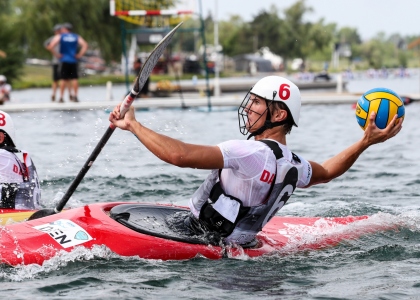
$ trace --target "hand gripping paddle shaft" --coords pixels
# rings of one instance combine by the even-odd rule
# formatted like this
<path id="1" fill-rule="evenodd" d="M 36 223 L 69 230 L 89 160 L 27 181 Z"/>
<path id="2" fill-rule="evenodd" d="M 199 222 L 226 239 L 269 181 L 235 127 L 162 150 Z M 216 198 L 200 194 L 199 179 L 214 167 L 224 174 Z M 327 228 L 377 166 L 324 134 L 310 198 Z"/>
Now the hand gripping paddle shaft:
<path id="1" fill-rule="evenodd" d="M 143 65 L 136 79 L 133 87 L 129 94 L 125 98 L 120 108 L 121 117 L 124 117 L 130 106 L 143 87 L 145 83 L 163 52 L 167 47 L 176 31 L 182 25 L 182 21 L 174 28 L 162 39 L 151 53 Z M 74 180 L 63 197 L 54 209 L 43 209 L 36 212 L 28 219 L 33 220 L 58 213 L 62 210 L 96 159 L 114 131 L 116 127 L 111 123 L 95 148 Z"/>

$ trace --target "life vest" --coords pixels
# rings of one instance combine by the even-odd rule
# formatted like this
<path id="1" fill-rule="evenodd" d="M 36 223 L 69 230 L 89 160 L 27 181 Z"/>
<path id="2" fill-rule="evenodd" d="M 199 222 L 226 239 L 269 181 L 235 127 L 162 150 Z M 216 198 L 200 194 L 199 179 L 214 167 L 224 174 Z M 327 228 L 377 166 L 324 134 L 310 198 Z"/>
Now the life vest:
<path id="1" fill-rule="evenodd" d="M 23 209 L 36 209 L 40 208 L 40 204 L 41 192 L 38 175 L 34 164 L 27 152 L 22 151 L 23 161 L 21 161 L 17 155 L 12 151 L 8 149 L 4 149 L 13 154 L 19 167 L 19 172 L 22 176 L 23 181 L 16 183 L 0 183 L 0 208 Z"/>
<path id="2" fill-rule="evenodd" d="M 268 140 L 262 140 L 267 146 L 271 148 L 276 157 L 277 166 L 276 175 L 267 198 L 262 204 L 251 207 L 244 207 L 240 199 L 225 194 L 221 186 L 220 181 L 216 178 L 214 170 L 202 185 L 203 190 L 208 190 L 209 185 L 213 184 L 208 199 L 203 205 L 200 210 L 199 219 L 209 231 L 214 231 L 219 233 L 224 239 L 224 243 L 233 243 L 239 245 L 245 245 L 251 243 L 254 239 L 257 233 L 261 231 L 264 226 L 277 212 L 287 201 L 295 190 L 298 179 L 298 170 L 291 162 L 284 158 L 282 150 L 276 142 Z M 219 201 L 223 203 L 223 207 L 230 207 L 236 210 L 235 216 L 228 219 L 221 214 L 217 209 Z M 296 163 L 300 163 L 299 158 L 293 154 L 293 159 Z"/>

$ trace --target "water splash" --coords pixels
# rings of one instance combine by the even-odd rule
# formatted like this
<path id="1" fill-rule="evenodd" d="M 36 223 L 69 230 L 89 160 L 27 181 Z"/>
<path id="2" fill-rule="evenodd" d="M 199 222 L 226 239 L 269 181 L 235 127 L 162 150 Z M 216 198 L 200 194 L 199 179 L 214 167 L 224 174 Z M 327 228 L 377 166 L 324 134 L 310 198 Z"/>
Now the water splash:
<path id="1" fill-rule="evenodd" d="M 44 274 L 53 272 L 67 266 L 70 263 L 78 261 L 84 261 L 96 259 L 104 259 L 109 260 L 113 258 L 121 258 L 106 247 L 107 246 L 100 246 L 94 246 L 91 250 L 84 247 L 75 247 L 70 253 L 63 250 L 57 253 L 57 255 L 48 260 L 44 261 L 43 265 L 34 264 L 26 265 L 21 265 L 14 267 L 0 267 L 0 279 L 5 279 L 13 281 L 22 281 L 26 279 L 32 279 L 43 275 Z"/>
<path id="2" fill-rule="evenodd" d="M 332 218 L 321 218 L 312 225 L 296 224 L 285 224 L 286 228 L 277 230 L 280 234 L 288 238 L 284 246 L 269 254 L 272 255 L 289 255 L 298 253 L 303 251 L 324 249 L 329 248 L 343 244 L 347 244 L 351 241 L 357 241 L 362 237 L 380 233 L 387 236 L 386 232 L 391 232 L 398 233 L 404 228 L 416 233 L 420 233 L 420 212 L 416 211 L 411 211 L 395 215 L 393 214 L 380 212 L 359 220 L 346 224 L 340 224 Z M 228 257 L 242 260 L 246 260 L 250 259 L 244 250 L 240 247 L 226 247 L 225 250 Z M 275 245 L 279 243 L 271 238 L 265 234 L 262 234 L 263 238 Z M 357 246 L 358 242 L 354 242 L 355 246 Z M 393 238 L 390 242 L 395 242 Z M 372 242 L 375 243 L 375 237 Z"/>

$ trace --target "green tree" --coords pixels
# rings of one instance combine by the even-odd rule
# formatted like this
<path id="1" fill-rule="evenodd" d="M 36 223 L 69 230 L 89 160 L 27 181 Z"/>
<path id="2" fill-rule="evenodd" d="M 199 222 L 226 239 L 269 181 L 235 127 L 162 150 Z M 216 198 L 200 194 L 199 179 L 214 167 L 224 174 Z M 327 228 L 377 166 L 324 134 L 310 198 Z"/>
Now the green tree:
<path id="1" fill-rule="evenodd" d="M 361 51 L 362 53 L 362 57 L 366 59 L 368 63 L 369 66 L 374 68 L 378 68 L 382 67 L 383 63 L 383 52 L 381 48 L 381 46 L 378 40 L 372 40 L 368 42 L 363 44 Z"/>
<path id="2" fill-rule="evenodd" d="M 219 30 L 220 43 L 223 47 L 223 51 L 226 55 L 231 56 L 252 52 L 254 48 L 252 35 L 251 28 L 248 23 L 244 22 L 242 18 L 238 15 L 231 16 L 229 21 L 225 21 L 220 23 Z"/>
<path id="3" fill-rule="evenodd" d="M 386 40 L 386 35 L 382 32 L 377 34 L 374 38 L 364 43 L 361 48 L 362 50 L 362 57 L 366 59 L 370 67 L 376 68 L 380 68 L 384 66 L 384 62 L 386 61 L 386 58 L 391 58 L 395 54 L 394 47 L 392 43 Z"/>
<path id="4" fill-rule="evenodd" d="M 89 44 L 90 49 L 98 49 L 106 60 L 119 59 L 121 51 L 121 44 L 119 22 L 117 18 L 110 16 L 109 11 L 109 1 L 105 0 L 97 0 L 93 1 L 85 0 L 74 1 L 68 0 L 14 0 L 16 14 L 14 18 L 16 39 L 19 39 L 24 46 L 28 57 L 35 57 L 50 58 L 50 53 L 43 47 L 43 42 L 53 34 L 52 29 L 55 24 L 59 23 L 70 22 L 73 26 L 73 31 L 81 35 Z"/>
<path id="5" fill-rule="evenodd" d="M 2 0 L 12 6 L 10 20 L 14 24 L 15 37 L 20 43 L 24 47 L 27 57 L 49 58 L 50 54 L 43 46 L 43 42 L 53 34 L 52 29 L 56 23 L 70 22 L 73 26 L 73 31 L 81 35 L 89 44 L 89 48 L 99 50 L 106 61 L 115 60 L 120 60 L 122 46 L 120 26 L 122 21 L 115 17 L 110 15 L 109 10 L 109 0 L 79 0 L 75 1 L 71 0 Z M 173 6 L 177 1 L 171 0 L 137 0 L 132 3 L 153 9 L 163 9 Z"/>
<path id="6" fill-rule="evenodd" d="M 339 29 L 335 36 L 335 41 L 339 43 L 346 44 L 350 45 L 351 53 L 351 57 L 350 55 L 349 60 L 351 60 L 355 57 L 359 57 L 361 54 L 361 47 L 362 41 L 358 32 L 356 28 L 346 27 L 344 27 Z"/>
<path id="7" fill-rule="evenodd" d="M 8 15 L 12 12 L 12 8 L 10 0 L 0 0 L 0 15 Z"/>
<path id="8" fill-rule="evenodd" d="M 283 49 L 282 45 L 285 39 L 286 39 L 285 32 L 280 29 L 284 26 L 284 21 L 279 18 L 277 9 L 273 4 L 268 11 L 263 10 L 258 13 L 250 24 L 252 32 L 253 41 L 251 42 L 253 46 L 253 50 L 254 52 L 263 47 L 268 47 L 272 52 L 277 53 L 281 52 Z"/>
<path id="9" fill-rule="evenodd" d="M 230 56 L 233 56 L 241 54 L 253 52 L 254 48 L 253 43 L 254 45 L 254 39 L 253 32 L 251 28 L 248 23 L 244 23 L 242 27 L 227 37 L 227 40 L 223 41 L 222 42 L 224 53 Z"/>
<path id="10" fill-rule="evenodd" d="M 251 36 L 257 39 L 258 48 L 265 46 L 269 47 L 271 51 L 283 57 L 286 63 L 288 59 L 299 58 L 306 59 L 315 52 L 323 51 L 330 48 L 334 30 L 334 25 L 328 24 L 324 24 L 324 20 L 322 19 L 314 23 L 304 21 L 304 15 L 312 11 L 312 8 L 305 5 L 305 0 L 300 0 L 288 8 L 283 11 L 284 17 L 280 19 L 278 10 L 273 4 L 268 11 L 263 10 L 258 13 L 250 24 L 251 30 Z M 252 40 L 247 42 L 251 44 Z"/>
<path id="11" fill-rule="evenodd" d="M 337 40 L 343 43 L 354 44 L 360 44 L 363 42 L 362 41 L 358 32 L 356 28 L 347 27 L 343 27 L 339 29 L 337 33 Z"/>
<path id="12" fill-rule="evenodd" d="M 232 15 L 228 21 L 223 21 L 219 22 L 219 44 L 222 44 L 224 54 L 231 56 L 238 54 L 238 49 L 235 44 L 235 40 L 238 36 L 245 26 L 245 23 L 242 18 L 238 15 Z"/>
<path id="13" fill-rule="evenodd" d="M 328 53 L 328 57 L 330 57 L 331 52 L 331 46 L 333 39 L 335 27 L 335 24 L 324 24 L 324 20 L 321 19 L 315 23 L 310 24 L 308 33 L 308 37 L 306 41 L 302 46 L 301 52 L 301 56 L 304 60 L 314 53 L 319 52 Z"/>
<path id="14" fill-rule="evenodd" d="M 407 67 L 408 65 L 408 56 L 406 52 L 405 51 L 401 51 L 399 52 L 398 53 L 398 64 L 403 67 Z"/>
<path id="15" fill-rule="evenodd" d="M 5 15 L 0 15 L 0 22 L 1 26 L 0 35 L 0 74 L 5 75 L 7 78 L 9 83 L 11 83 L 21 75 L 24 62 L 24 54 L 15 38 L 14 32 L 15 33 L 13 24 L 9 23 Z"/>
<path id="16" fill-rule="evenodd" d="M 282 56 L 287 59 L 288 58 L 295 58 L 297 57 L 305 59 L 306 53 L 304 49 L 308 42 L 310 38 L 309 34 L 311 25 L 309 22 L 304 22 L 303 17 L 305 13 L 312 11 L 312 8 L 305 5 L 305 1 L 301 0 L 284 10 L 284 23 L 282 27 L 284 39 L 281 43 L 282 45 Z"/>

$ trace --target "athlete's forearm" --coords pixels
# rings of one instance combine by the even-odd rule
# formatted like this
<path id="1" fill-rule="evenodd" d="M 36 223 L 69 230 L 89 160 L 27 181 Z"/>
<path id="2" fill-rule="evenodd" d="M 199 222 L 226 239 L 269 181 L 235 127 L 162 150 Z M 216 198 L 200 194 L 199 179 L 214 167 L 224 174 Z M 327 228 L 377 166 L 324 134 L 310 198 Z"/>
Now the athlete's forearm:
<path id="1" fill-rule="evenodd" d="M 136 135 L 142 144 L 157 157 L 166 162 L 180 167 L 184 167 L 204 169 L 219 169 L 224 167 L 224 162 L 222 153 L 219 147 L 215 146 L 198 145 L 186 143 L 155 132 L 149 129 L 136 121 L 129 121 L 127 129 Z"/>
<path id="2" fill-rule="evenodd" d="M 179 166 L 184 166 L 182 161 L 182 157 L 186 157 L 187 152 L 186 149 L 186 144 L 183 142 L 169 137 L 155 132 L 144 126 L 135 120 L 134 122 L 131 122 L 129 129 L 132 133 L 136 135 L 143 145 L 156 156 L 162 160 L 168 163 Z"/>
<path id="3" fill-rule="evenodd" d="M 368 148 L 368 144 L 362 139 L 333 157 L 325 161 L 322 165 L 327 172 L 327 178 L 325 178 L 325 181 L 329 181 L 341 175 L 347 171 L 355 162 L 363 152 Z"/>

